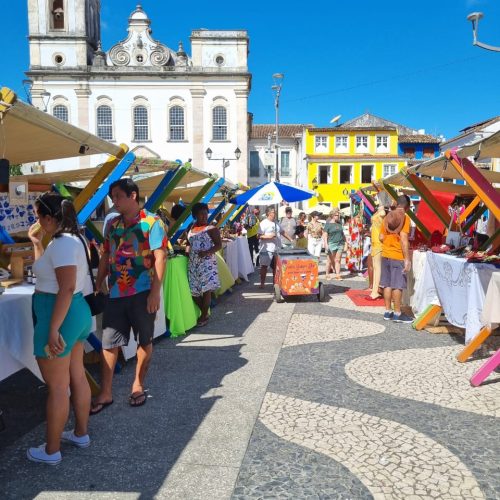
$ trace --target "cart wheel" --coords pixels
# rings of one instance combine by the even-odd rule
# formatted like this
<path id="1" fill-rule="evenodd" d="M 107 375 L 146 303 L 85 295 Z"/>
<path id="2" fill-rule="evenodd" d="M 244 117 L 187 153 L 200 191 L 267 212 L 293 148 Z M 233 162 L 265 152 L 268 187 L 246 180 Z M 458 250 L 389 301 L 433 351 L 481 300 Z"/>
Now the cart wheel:
<path id="1" fill-rule="evenodd" d="M 282 296 L 280 288 L 278 284 L 275 284 L 274 287 L 275 299 L 277 303 L 281 303 L 285 301 L 284 300 Z"/>
<path id="2" fill-rule="evenodd" d="M 320 302 L 324 302 L 325 298 L 325 289 L 323 284 L 321 282 L 319 285 L 318 301 Z"/>

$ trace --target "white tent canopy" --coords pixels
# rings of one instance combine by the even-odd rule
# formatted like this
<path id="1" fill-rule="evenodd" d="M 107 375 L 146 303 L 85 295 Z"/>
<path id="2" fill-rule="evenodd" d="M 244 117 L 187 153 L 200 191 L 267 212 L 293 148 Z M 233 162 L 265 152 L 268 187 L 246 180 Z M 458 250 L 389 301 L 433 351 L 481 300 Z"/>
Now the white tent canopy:
<path id="1" fill-rule="evenodd" d="M 9 89 L 3 88 L 0 92 L 0 155 L 9 160 L 11 164 L 17 164 L 98 154 L 104 153 L 115 156 L 121 152 L 120 146 L 103 140 L 84 130 L 69 124 L 18 100 L 14 96 L 11 103 L 3 101 L 14 94 Z"/>

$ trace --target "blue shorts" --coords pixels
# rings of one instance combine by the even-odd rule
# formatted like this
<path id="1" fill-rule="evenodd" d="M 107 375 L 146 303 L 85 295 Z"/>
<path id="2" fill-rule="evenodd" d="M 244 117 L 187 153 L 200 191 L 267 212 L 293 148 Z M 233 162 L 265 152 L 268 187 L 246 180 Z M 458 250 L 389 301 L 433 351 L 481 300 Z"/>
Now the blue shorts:
<path id="1" fill-rule="evenodd" d="M 407 276 L 404 270 L 404 261 L 382 257 L 381 268 L 380 288 L 387 288 L 403 290 L 407 289 Z"/>
<path id="2" fill-rule="evenodd" d="M 82 293 L 76 293 L 73 297 L 67 314 L 59 330 L 66 344 L 66 349 L 57 357 L 62 357 L 66 356 L 70 353 L 76 342 L 83 342 L 88 338 L 92 324 L 92 318 L 89 307 Z M 48 358 L 44 349 L 48 342 L 51 318 L 56 299 L 56 294 L 40 293 L 35 293 L 32 298 L 34 329 L 34 356 L 41 358 Z"/>

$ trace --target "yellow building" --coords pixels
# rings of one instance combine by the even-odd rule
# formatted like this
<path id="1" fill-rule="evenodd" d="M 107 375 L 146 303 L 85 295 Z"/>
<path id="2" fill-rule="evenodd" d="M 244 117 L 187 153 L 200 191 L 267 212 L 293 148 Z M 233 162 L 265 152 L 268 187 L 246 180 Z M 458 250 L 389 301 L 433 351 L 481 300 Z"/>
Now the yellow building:
<path id="1" fill-rule="evenodd" d="M 341 208 L 349 205 L 349 194 L 370 184 L 375 180 L 392 175 L 407 164 L 407 160 L 398 154 L 398 132 L 402 134 L 415 133 L 415 131 L 369 114 L 365 114 L 340 126 L 324 128 L 307 128 L 305 134 L 305 142 L 308 182 L 308 187 L 318 193 L 318 202 Z M 314 198 L 309 204 L 317 204 Z"/>

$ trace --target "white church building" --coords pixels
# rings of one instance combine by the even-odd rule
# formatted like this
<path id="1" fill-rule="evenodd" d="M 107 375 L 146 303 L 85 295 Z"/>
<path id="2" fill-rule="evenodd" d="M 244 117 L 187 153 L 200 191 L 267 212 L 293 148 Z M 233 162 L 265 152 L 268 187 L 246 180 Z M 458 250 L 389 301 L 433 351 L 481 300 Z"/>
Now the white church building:
<path id="1" fill-rule="evenodd" d="M 222 159 L 232 159 L 226 165 L 226 177 L 232 181 L 247 183 L 248 124 L 247 105 L 251 81 L 248 65 L 249 38 L 246 30 L 220 31 L 201 29 L 190 32 L 191 54 L 185 52 L 182 42 L 175 43 L 175 50 L 153 38 L 150 19 L 139 4 L 128 19 L 126 36 L 109 48 L 100 47 L 100 0 L 28 0 L 30 64 L 27 74 L 31 82 L 31 96 L 33 105 L 109 141 L 127 144 L 137 156 L 186 161 L 191 159 L 193 166 L 219 175 L 223 174 Z M 106 160 L 104 155 L 46 162 L 46 172 L 94 166 Z M 241 151 L 240 159 L 232 160 L 237 149 Z M 207 159 L 206 149 L 212 150 L 211 160 Z"/>

